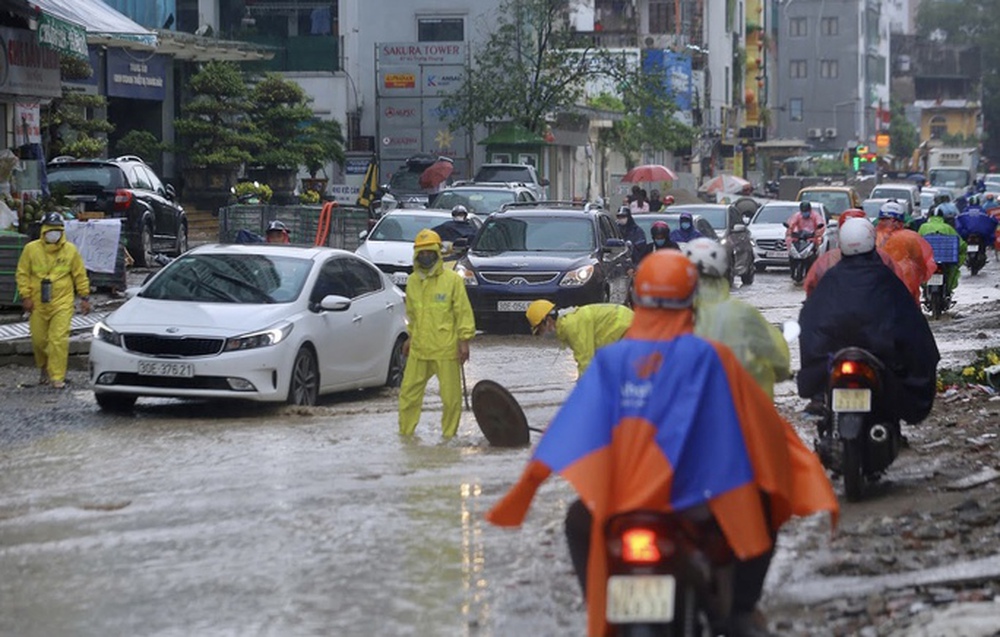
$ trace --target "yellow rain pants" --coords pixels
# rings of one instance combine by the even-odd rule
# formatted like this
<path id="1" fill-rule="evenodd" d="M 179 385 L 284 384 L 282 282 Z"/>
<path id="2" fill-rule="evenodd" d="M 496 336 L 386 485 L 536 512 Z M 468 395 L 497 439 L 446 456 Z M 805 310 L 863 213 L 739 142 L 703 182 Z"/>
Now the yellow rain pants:
<path id="1" fill-rule="evenodd" d="M 459 361 L 455 359 L 434 360 L 428 359 L 418 359 L 411 356 L 407 361 L 399 393 L 399 432 L 403 435 L 412 435 L 418 425 L 422 409 L 426 386 L 431 377 L 437 375 L 443 408 L 442 423 L 442 436 L 447 439 L 454 436 L 458 429 L 462 407 L 461 373 Z"/>

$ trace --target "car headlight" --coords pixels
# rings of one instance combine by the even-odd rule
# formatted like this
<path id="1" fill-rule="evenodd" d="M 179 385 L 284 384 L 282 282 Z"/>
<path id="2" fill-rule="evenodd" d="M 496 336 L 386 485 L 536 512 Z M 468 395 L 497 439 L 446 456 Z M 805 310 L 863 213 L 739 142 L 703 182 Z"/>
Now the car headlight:
<path id="1" fill-rule="evenodd" d="M 289 322 L 286 322 L 269 329 L 240 336 L 227 339 L 223 352 L 247 350 L 271 346 L 281 342 L 292 332 L 293 324 Z"/>
<path id="2" fill-rule="evenodd" d="M 592 278 L 594 271 L 594 265 L 586 265 L 566 273 L 560 283 L 560 286 L 581 286 L 587 283 Z"/>
<path id="3" fill-rule="evenodd" d="M 104 342 L 117 347 L 122 347 L 122 337 L 119 333 L 107 326 L 102 320 L 94 325 L 92 332 L 93 339 Z"/>
<path id="4" fill-rule="evenodd" d="M 454 271 L 460 275 L 467 286 L 474 286 L 479 284 L 474 271 L 466 265 L 459 264 L 455 266 Z"/>

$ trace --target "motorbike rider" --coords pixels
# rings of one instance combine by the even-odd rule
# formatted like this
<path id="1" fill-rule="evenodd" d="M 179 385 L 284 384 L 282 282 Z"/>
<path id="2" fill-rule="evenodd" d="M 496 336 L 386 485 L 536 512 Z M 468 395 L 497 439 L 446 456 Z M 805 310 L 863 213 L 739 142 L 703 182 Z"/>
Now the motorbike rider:
<path id="1" fill-rule="evenodd" d="M 900 205 L 891 201 L 883 204 L 879 211 L 878 224 L 876 230 L 876 247 L 892 257 L 903 274 L 903 279 L 907 287 L 919 302 L 919 289 L 937 269 L 932 248 L 919 233 L 906 228 L 904 222 L 905 213 Z"/>
<path id="2" fill-rule="evenodd" d="M 835 248 L 827 251 L 818 257 L 809 270 L 805 278 L 803 286 L 807 296 L 811 294 L 820 280 L 826 272 L 840 261 L 842 257 L 841 248 Z M 881 249 L 876 249 L 877 253 L 885 265 L 891 269 L 907 286 L 919 307 L 921 290 L 919 279 L 915 277 L 909 277 L 890 255 Z M 840 216 L 839 221 L 842 225 L 848 219 L 855 218 L 867 221 L 868 217 L 862 209 L 846 209 Z M 875 227 L 870 223 L 863 231 L 875 234 Z M 842 230 L 839 237 L 841 243 L 846 239 L 851 239 L 850 235 L 844 238 Z"/>
<path id="3" fill-rule="evenodd" d="M 570 482 L 580 497 L 567 511 L 566 530 L 571 557 L 588 603 L 588 635 L 606 634 L 605 605 L 607 566 L 604 539 L 605 522 L 613 515 L 638 509 L 665 511 L 707 506 L 737 558 L 733 584 L 733 612 L 727 634 L 732 637 L 770 634 L 751 620 L 766 575 L 777 531 L 790 516 L 829 511 L 836 517 L 838 504 L 824 469 L 728 347 L 694 335 L 694 301 L 698 270 L 680 251 L 660 250 L 643 260 L 636 277 L 633 323 L 623 340 L 603 347 L 545 431 L 518 483 L 487 514 L 488 521 L 499 526 L 520 526 L 539 486 L 554 471 Z"/>
<path id="4" fill-rule="evenodd" d="M 582 376 L 598 348 L 620 340 L 631 323 L 633 318 L 633 311 L 624 305 L 608 303 L 598 303 L 558 310 L 553 302 L 543 299 L 538 299 L 529 304 L 525 314 L 534 335 L 545 337 L 556 337 L 562 346 L 567 346 L 571 349 L 578 368 L 578 378 Z"/>
<path id="5" fill-rule="evenodd" d="M 451 213 L 452 219 L 432 228 L 438 234 L 444 242 L 453 242 L 458 239 L 466 239 L 470 241 L 476 235 L 476 228 L 469 220 L 469 212 L 465 205 L 458 204 L 452 208 Z"/>
<path id="6" fill-rule="evenodd" d="M 983 211 L 987 213 L 995 208 L 1000 207 L 1000 203 L 996 199 L 995 193 L 991 192 L 985 193 L 985 198 L 982 207 Z"/>
<path id="7" fill-rule="evenodd" d="M 273 220 L 268 225 L 266 232 L 266 243 L 288 244 L 290 243 L 289 232 L 287 227 L 281 220 Z"/>
<path id="8" fill-rule="evenodd" d="M 876 236 L 870 230 L 869 221 L 848 218 L 840 229 L 842 259 L 820 280 L 812 294 L 806 298 L 799 315 L 801 368 L 797 376 L 799 396 L 812 399 L 806 410 L 813 413 L 821 412 L 828 381 L 830 357 L 842 348 L 853 346 L 865 348 L 885 364 L 887 398 L 881 404 L 894 407 L 896 412 L 887 416 L 913 423 L 923 420 L 931 410 L 936 390 L 936 367 L 940 357 L 933 335 L 921 310 L 914 304 L 907 288 L 882 262 L 875 250 Z"/>
<path id="9" fill-rule="evenodd" d="M 720 342 L 728 346 L 766 394 L 773 399 L 775 382 L 790 378 L 790 358 L 788 346 L 781 332 L 765 318 L 754 306 L 730 296 L 730 284 L 727 275 L 730 265 L 729 253 L 725 248 L 709 238 L 698 238 L 686 244 L 684 254 L 698 267 L 699 277 L 695 303 L 695 335 Z"/>
<path id="10" fill-rule="evenodd" d="M 970 235 L 977 234 L 982 238 L 982 249 L 992 244 L 998 224 L 998 220 L 985 212 L 983 208 L 974 209 L 970 207 L 964 212 L 957 215 L 955 221 L 955 229 L 964 241 L 968 242 Z"/>
<path id="11" fill-rule="evenodd" d="M 943 269 L 948 288 L 949 296 L 958 285 L 961 272 L 961 267 L 965 262 L 967 254 L 967 243 L 960 236 L 955 227 L 958 210 L 956 204 L 948 202 L 939 206 L 932 217 L 928 219 L 926 223 L 921 226 L 919 233 L 922 238 L 932 234 L 939 234 L 959 237 L 959 258 L 957 264 L 945 264 Z"/>
<path id="12" fill-rule="evenodd" d="M 665 221 L 659 220 L 653 223 L 650 229 L 651 241 L 647 254 L 664 249 L 679 249 L 678 245 L 672 238 L 669 226 Z"/>
<path id="13" fill-rule="evenodd" d="M 631 255 L 633 267 L 637 265 L 647 250 L 647 244 L 645 232 L 635 221 L 632 215 L 630 208 L 626 206 L 622 206 L 619 210 L 616 216 L 616 220 L 623 238 L 631 245 Z"/>
<path id="14" fill-rule="evenodd" d="M 689 212 L 681 212 L 679 218 L 679 228 L 671 231 L 671 238 L 678 244 L 685 243 L 704 236 L 695 229 L 693 223 L 693 215 Z"/>
<path id="15" fill-rule="evenodd" d="M 813 213 L 811 203 L 807 201 L 802 201 L 799 205 L 799 211 L 791 216 L 787 222 L 786 236 L 785 238 L 786 248 L 790 248 L 796 232 L 813 233 L 812 240 L 818 251 L 825 229 L 825 224 L 821 215 Z"/>

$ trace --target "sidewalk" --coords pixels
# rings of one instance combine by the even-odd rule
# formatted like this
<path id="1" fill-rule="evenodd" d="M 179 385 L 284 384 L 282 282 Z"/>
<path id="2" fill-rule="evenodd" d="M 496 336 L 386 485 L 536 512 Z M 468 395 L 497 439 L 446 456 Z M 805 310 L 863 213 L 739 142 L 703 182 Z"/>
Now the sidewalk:
<path id="1" fill-rule="evenodd" d="M 33 364 L 33 356 L 29 329 L 27 320 L 17 322 L 0 324 L 0 366 L 13 364 L 28 365 Z M 69 356 L 89 355 L 91 332 L 92 326 L 107 316 L 109 312 L 100 311 L 84 315 L 77 314 L 72 318 L 69 346 Z"/>

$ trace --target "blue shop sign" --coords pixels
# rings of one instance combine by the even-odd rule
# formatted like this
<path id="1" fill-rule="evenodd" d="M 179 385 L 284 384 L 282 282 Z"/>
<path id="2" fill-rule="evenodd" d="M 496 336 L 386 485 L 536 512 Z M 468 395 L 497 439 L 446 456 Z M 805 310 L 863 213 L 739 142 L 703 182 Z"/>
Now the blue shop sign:
<path id="1" fill-rule="evenodd" d="M 108 97 L 116 97 L 162 101 L 167 97 L 165 89 L 167 68 L 167 57 L 163 55 L 143 53 L 121 49 L 108 49 L 107 54 L 107 75 L 106 80 Z"/>

